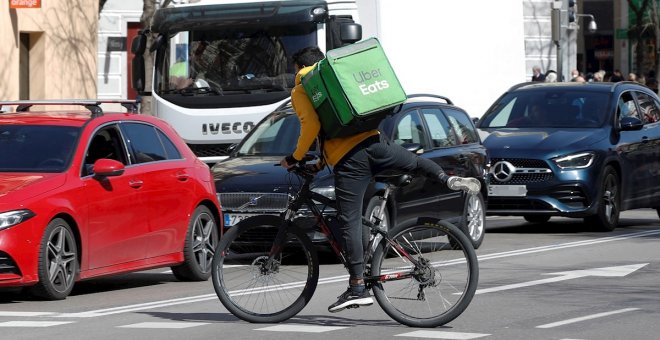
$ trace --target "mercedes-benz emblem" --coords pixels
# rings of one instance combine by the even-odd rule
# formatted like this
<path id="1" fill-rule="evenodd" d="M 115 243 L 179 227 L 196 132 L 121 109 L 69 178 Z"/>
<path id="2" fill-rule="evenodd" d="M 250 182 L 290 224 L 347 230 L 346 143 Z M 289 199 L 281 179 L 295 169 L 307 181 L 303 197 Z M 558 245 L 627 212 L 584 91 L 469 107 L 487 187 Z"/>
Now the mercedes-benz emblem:
<path id="1" fill-rule="evenodd" d="M 506 182 L 510 180 L 513 176 L 516 170 L 514 166 L 510 163 L 506 161 L 500 161 L 496 163 L 493 166 L 490 171 L 496 181 L 500 182 Z"/>

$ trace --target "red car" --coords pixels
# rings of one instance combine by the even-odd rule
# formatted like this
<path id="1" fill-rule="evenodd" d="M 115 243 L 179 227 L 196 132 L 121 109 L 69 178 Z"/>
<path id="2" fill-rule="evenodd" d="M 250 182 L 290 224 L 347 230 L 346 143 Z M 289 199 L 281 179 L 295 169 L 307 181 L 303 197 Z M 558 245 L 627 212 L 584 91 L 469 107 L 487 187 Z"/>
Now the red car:
<path id="1" fill-rule="evenodd" d="M 197 159 L 188 147 L 168 124 L 155 117 L 130 113 L 104 113 L 99 105 L 105 102 L 121 103 L 135 113 L 135 103 L 128 101 L 40 101 L 0 102 L 0 108 L 16 105 L 16 113 L 0 113 L 0 287 L 28 286 L 33 294 L 49 300 L 64 299 L 69 295 L 76 281 L 112 274 L 169 266 L 177 278 L 184 280 L 206 280 L 210 277 L 211 260 L 222 230 L 221 215 L 213 179 L 207 165 Z M 83 105 L 88 111 L 58 111 L 30 112 L 29 107 L 35 105 L 65 105 Z"/>

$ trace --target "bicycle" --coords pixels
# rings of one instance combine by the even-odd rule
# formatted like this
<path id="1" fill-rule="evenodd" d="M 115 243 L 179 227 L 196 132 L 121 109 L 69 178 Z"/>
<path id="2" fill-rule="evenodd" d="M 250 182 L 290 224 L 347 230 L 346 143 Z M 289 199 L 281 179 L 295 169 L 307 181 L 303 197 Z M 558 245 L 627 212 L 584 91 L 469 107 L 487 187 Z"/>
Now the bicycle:
<path id="1" fill-rule="evenodd" d="M 323 214 L 325 207 L 334 207 L 333 199 L 309 190 L 314 174 L 304 168 L 306 159 L 289 170 L 303 180 L 298 192 L 289 196 L 288 208 L 279 215 L 260 215 L 243 220 L 225 233 L 214 255 L 212 266 L 213 287 L 222 304 L 233 314 L 243 320 L 254 323 L 277 323 L 295 316 L 307 305 L 314 293 L 319 280 L 319 262 L 317 252 L 307 234 L 293 222 L 298 211 L 305 205 L 316 219 L 320 230 L 326 237 L 332 249 L 346 267 L 346 260 L 339 244 L 329 225 L 333 220 Z M 412 178 L 409 174 L 381 178 L 387 185 L 381 197 L 380 215 L 362 221 L 369 231 L 369 242 L 365 250 L 365 272 L 364 279 L 368 289 L 372 289 L 376 301 L 391 318 L 402 324 L 413 327 L 436 327 L 452 321 L 466 309 L 474 296 L 478 282 L 478 262 L 472 243 L 462 231 L 451 223 L 435 218 L 422 217 L 386 231 L 380 227 L 388 197 L 395 188 L 409 183 Z"/>

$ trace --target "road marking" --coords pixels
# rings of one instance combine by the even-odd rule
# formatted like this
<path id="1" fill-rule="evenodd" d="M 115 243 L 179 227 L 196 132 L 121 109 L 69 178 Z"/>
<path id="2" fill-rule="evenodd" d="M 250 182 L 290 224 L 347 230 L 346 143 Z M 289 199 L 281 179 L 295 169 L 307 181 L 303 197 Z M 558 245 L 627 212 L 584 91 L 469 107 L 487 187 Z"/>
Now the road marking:
<path id="1" fill-rule="evenodd" d="M 207 294 L 190 297 L 157 301 L 139 304 L 122 306 L 104 309 L 73 313 L 55 313 L 52 315 L 56 317 L 73 318 L 84 318 L 104 316 L 109 315 L 170 306 L 217 299 L 216 294 Z M 530 254 L 534 253 L 565 249 L 566 248 L 583 246 L 624 240 L 658 234 L 660 234 L 660 230 L 654 230 L 652 231 L 645 231 L 616 236 L 598 238 L 593 240 L 581 241 L 537 247 L 484 255 L 478 257 L 479 261 Z M 349 275 L 343 275 L 320 279 L 317 285 L 346 281 Z M 287 284 L 287 288 L 293 288 L 298 287 L 303 282 Z M 251 290 L 250 293 L 263 292 L 258 290 Z M 246 290 L 241 293 L 249 292 Z M 278 286 L 272 286 L 271 289 Z M 234 292 L 239 294 L 242 292 Z"/>
<path id="2" fill-rule="evenodd" d="M 660 234 L 660 230 L 652 230 L 648 231 L 637 232 L 629 234 L 598 238 L 597 239 L 563 243 L 545 246 L 515 250 L 478 256 L 479 261 L 515 256 L 558 250 L 562 249 L 596 244 L 619 241 L 653 235 Z"/>
<path id="3" fill-rule="evenodd" d="M 348 327 L 328 326 L 318 326 L 308 325 L 290 324 L 285 325 L 281 325 L 273 326 L 262 328 L 255 329 L 255 330 L 264 331 L 287 332 L 293 332 L 316 333 L 320 333 L 338 330 L 347 328 Z"/>
<path id="4" fill-rule="evenodd" d="M 622 309 L 609 312 L 600 313 L 576 318 L 569 319 L 562 321 L 547 324 L 536 326 L 536 328 L 542 328 L 546 329 L 560 326 L 579 322 L 612 315 L 629 312 L 639 310 L 639 308 L 625 308 L 627 309 Z"/>
<path id="5" fill-rule="evenodd" d="M 591 269 L 570 271 L 549 273 L 543 275 L 561 275 L 556 277 L 513 284 L 477 290 L 475 294 L 482 294 L 507 290 L 526 287 L 543 284 L 551 283 L 573 279 L 581 278 L 590 276 L 603 277 L 623 277 L 649 264 L 646 263 L 642 264 L 637 264 L 621 266 L 597 268 Z"/>
<path id="6" fill-rule="evenodd" d="M 472 333 L 451 332 L 441 331 L 426 331 L 420 330 L 396 335 L 394 336 L 403 337 L 430 338 L 435 339 L 461 340 L 474 339 L 491 335 L 492 334 Z"/>
<path id="7" fill-rule="evenodd" d="M 56 314 L 57 313 L 47 312 L 31 312 L 11 311 L 0 311 L 0 317 L 39 317 L 48 316 Z"/>
<path id="8" fill-rule="evenodd" d="M 116 326 L 119 328 L 127 328 L 150 329 L 181 329 L 195 327 L 209 324 L 210 323 L 188 322 L 141 322 L 143 323 L 129 324 L 130 325 Z"/>
<path id="9" fill-rule="evenodd" d="M 9 321 L 5 322 L 0 322 L 0 327 L 27 327 L 31 328 L 38 327 L 48 327 L 73 323 L 73 321 L 63 321 L 59 322 L 53 321 Z"/>

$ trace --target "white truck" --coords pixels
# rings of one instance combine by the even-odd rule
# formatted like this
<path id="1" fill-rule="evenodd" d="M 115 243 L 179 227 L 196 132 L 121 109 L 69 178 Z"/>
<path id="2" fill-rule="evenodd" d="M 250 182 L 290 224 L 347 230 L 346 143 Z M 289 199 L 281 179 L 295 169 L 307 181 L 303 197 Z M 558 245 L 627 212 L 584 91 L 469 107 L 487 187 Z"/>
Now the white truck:
<path id="1" fill-rule="evenodd" d="M 153 47 L 155 52 L 154 65 L 152 113 L 170 122 L 198 156 L 208 163 L 213 163 L 225 157 L 229 146 L 241 140 L 258 121 L 288 100 L 294 77 L 291 55 L 304 46 L 317 45 L 324 51 L 373 36 L 378 37 L 406 93 L 432 93 L 446 96 L 474 117 L 480 117 L 495 100 L 513 84 L 525 81 L 529 67 L 539 55 L 534 46 L 527 38 L 537 33 L 526 31 L 524 23 L 534 18 L 526 14 L 549 11 L 549 3 L 534 7 L 535 2 L 494 1 L 380 0 L 290 0 L 268 1 L 244 0 L 199 0 L 189 4 L 178 4 L 157 10 L 151 28 L 159 37 Z M 133 84 L 139 83 L 139 66 L 140 60 L 134 60 Z M 145 47 L 143 34 L 135 46 Z"/>
<path id="2" fill-rule="evenodd" d="M 294 83 L 295 72 L 291 57 L 295 52 L 304 47 L 315 45 L 326 51 L 361 39 L 361 26 L 356 24 L 357 8 L 355 1 L 318 0 L 275 1 L 203 0 L 198 2 L 157 9 L 150 31 L 159 34 L 151 49 L 154 53 L 154 65 L 152 95 L 152 112 L 172 125 L 197 155 L 206 163 L 214 163 L 227 156 L 229 146 L 240 141 L 257 122 L 288 100 Z M 133 61 L 133 84 L 137 91 L 144 92 L 144 64 L 142 53 L 146 47 L 146 34 L 137 35 L 132 48 L 137 57 Z"/>

